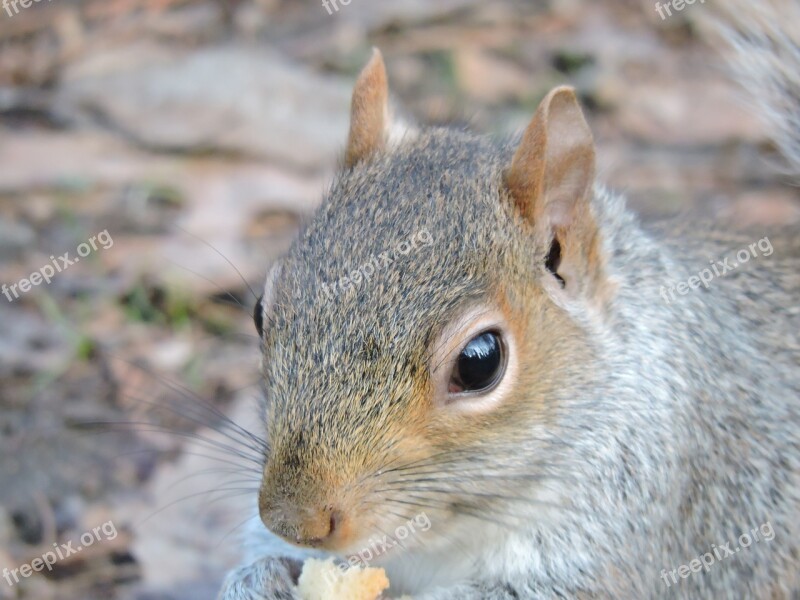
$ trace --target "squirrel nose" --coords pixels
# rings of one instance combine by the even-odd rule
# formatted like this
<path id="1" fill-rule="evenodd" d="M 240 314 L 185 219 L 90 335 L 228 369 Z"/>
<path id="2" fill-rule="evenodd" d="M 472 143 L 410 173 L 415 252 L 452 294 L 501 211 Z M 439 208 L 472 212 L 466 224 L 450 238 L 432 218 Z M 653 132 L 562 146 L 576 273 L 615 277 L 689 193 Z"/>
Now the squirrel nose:
<path id="1" fill-rule="evenodd" d="M 306 509 L 288 510 L 284 507 L 270 507 L 262 504 L 260 511 L 262 520 L 271 531 L 291 543 L 302 546 L 315 548 L 324 546 L 332 541 L 339 530 L 342 520 L 342 513 L 330 504 L 320 509 Z"/>

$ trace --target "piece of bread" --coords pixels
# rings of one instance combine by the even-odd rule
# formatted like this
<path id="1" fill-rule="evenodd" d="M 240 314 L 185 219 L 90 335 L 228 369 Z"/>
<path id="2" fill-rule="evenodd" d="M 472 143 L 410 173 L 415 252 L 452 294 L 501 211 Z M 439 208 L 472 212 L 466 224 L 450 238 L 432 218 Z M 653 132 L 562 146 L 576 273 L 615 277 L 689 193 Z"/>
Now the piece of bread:
<path id="1" fill-rule="evenodd" d="M 298 589 L 302 600 L 377 600 L 383 591 L 389 588 L 389 581 L 383 569 L 375 568 L 349 567 L 345 571 L 336 566 L 333 559 L 324 560 L 309 559 L 304 563 L 298 584 Z"/>

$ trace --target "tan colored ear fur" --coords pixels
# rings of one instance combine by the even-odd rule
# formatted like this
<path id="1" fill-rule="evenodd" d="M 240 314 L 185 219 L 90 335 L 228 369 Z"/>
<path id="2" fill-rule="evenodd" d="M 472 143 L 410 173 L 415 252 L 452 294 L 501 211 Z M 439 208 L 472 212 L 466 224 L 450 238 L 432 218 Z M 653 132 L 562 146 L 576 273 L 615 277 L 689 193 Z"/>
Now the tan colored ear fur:
<path id="1" fill-rule="evenodd" d="M 600 266 L 597 244 L 597 230 L 590 210 L 590 199 L 595 172 L 595 154 L 592 134 L 584 118 L 573 89 L 568 87 L 558 87 L 550 92 L 541 102 L 520 143 L 505 177 L 507 189 L 516 207 L 533 228 L 537 243 L 548 249 L 556 238 L 561 246 L 562 257 L 559 275 L 563 277 L 567 287 L 584 287 L 585 279 L 595 277 Z"/>
<path id="2" fill-rule="evenodd" d="M 349 168 L 373 155 L 383 149 L 386 143 L 388 128 L 388 85 L 386 71 L 381 52 L 376 47 L 370 60 L 360 74 L 355 85 L 352 98 L 350 130 L 344 164 Z"/>
<path id="3" fill-rule="evenodd" d="M 595 159 L 592 135 L 582 113 L 572 88 L 560 87 L 551 91 L 540 104 L 520 143 L 506 177 L 509 192 L 524 216 L 536 225 L 567 226 L 574 217 L 575 207 L 589 194 L 594 175 L 594 165 Z"/>

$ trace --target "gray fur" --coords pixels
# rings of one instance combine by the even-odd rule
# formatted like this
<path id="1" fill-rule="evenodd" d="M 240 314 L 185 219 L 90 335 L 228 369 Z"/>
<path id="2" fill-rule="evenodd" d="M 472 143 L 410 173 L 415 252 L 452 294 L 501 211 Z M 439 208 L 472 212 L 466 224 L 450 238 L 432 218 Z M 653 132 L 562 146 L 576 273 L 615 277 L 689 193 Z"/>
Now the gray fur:
<path id="1" fill-rule="evenodd" d="M 269 445 L 261 510 L 324 494 L 334 472 L 359 501 L 358 512 L 387 528 L 424 509 L 433 524 L 425 539 L 410 540 L 408 549 L 377 562 L 388 570 L 393 594 L 409 592 L 418 600 L 503 600 L 515 598 L 789 598 L 800 590 L 800 372 L 798 244 L 796 235 L 769 235 L 775 251 L 667 304 L 659 288 L 694 274 L 716 260 L 765 236 L 695 230 L 645 231 L 617 197 L 597 186 L 592 201 L 611 293 L 601 308 L 580 300 L 564 303 L 553 298 L 542 284 L 547 248 L 537 247 L 505 191 L 502 176 L 515 144 L 499 143 L 462 131 L 431 128 L 338 176 L 316 216 L 284 257 L 265 316 L 264 373 L 266 435 Z M 424 420 L 423 400 L 431 344 L 444 324 L 469 305 L 501 290 L 522 314 L 543 358 L 537 371 L 520 374 L 531 403 L 499 408 L 455 437 L 439 436 Z M 221 599 L 288 598 L 289 571 L 269 555 L 276 550 L 273 539 L 244 567 L 230 576 Z M 374 274 L 372 280 L 328 299 L 321 289 L 424 228 L 434 242 Z M 667 587 L 661 570 L 670 571 L 768 521 L 776 534 Z M 414 449 L 428 456 L 428 472 L 436 484 L 416 482 L 413 491 L 392 468 L 404 465 L 409 435 Z"/>

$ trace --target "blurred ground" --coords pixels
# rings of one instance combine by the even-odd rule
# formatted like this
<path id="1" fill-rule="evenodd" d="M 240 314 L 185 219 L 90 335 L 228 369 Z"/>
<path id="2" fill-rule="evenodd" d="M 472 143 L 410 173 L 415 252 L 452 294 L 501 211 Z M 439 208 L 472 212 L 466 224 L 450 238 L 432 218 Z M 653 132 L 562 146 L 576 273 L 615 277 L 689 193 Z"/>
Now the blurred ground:
<path id="1" fill-rule="evenodd" d="M 272 259 L 286 247 L 301 221 L 313 212 L 345 142 L 351 81 L 375 44 L 384 51 L 394 92 L 411 115 L 428 122 L 466 122 L 489 134 L 522 129 L 546 90 L 564 81 L 577 86 L 598 140 L 602 179 L 624 193 L 646 221 L 675 215 L 702 216 L 761 227 L 800 220 L 798 193 L 779 179 L 770 163 L 773 151 L 759 123 L 726 75 L 721 57 L 697 34 L 706 6 L 697 4 L 662 22 L 650 2 L 602 0 L 396 1 L 354 0 L 330 12 L 317 1 L 49 0 L 11 14 L 0 8 L 0 282 L 12 285 L 103 231 L 113 242 L 11 302 L 0 295 L 0 569 L 17 567 L 111 519 L 120 533 L 10 587 L 0 578 L 0 598 L 212 599 L 224 571 L 236 558 L 236 535 L 255 499 L 256 474 L 207 457 L 234 442 L 214 432 L 225 424 L 218 408 L 257 432 L 250 410 L 257 395 L 258 348 L 249 314 L 254 299 L 243 279 L 257 290 Z M 86 425 L 124 421 L 130 425 Z"/>

